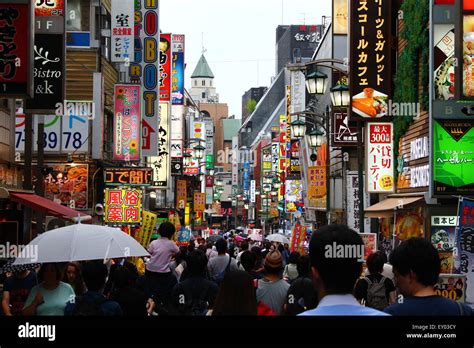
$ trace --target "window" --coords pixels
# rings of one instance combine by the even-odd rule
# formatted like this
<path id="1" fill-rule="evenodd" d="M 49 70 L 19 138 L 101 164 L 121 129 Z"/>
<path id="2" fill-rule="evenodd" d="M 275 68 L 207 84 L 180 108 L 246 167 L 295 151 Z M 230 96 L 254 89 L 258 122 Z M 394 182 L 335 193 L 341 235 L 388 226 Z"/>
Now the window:
<path id="1" fill-rule="evenodd" d="M 213 81 L 211 79 L 210 84 L 211 88 L 212 87 Z"/>
<path id="2" fill-rule="evenodd" d="M 202 99 L 205 99 L 206 98 L 206 94 L 204 91 L 202 94 Z"/>
<path id="3" fill-rule="evenodd" d="M 202 86 L 205 86 L 205 80 L 202 80 Z"/>
<path id="4" fill-rule="evenodd" d="M 67 36 L 67 46 L 78 47 L 90 47 L 90 36 L 91 4 L 90 0 L 68 0 L 67 3 L 66 24 Z"/>
<path id="5" fill-rule="evenodd" d="M 194 86 L 197 86 L 197 80 L 194 81 Z"/>
<path id="6" fill-rule="evenodd" d="M 106 58 L 109 62 L 111 58 L 111 56 L 110 58 L 111 50 L 111 37 L 101 36 L 101 52 L 102 56 Z M 111 17 L 109 13 L 105 9 L 103 10 L 105 14 L 100 16 L 101 23 L 102 27 L 102 29 L 111 29 Z M 99 22 L 96 22 L 96 26 L 99 27 Z"/>

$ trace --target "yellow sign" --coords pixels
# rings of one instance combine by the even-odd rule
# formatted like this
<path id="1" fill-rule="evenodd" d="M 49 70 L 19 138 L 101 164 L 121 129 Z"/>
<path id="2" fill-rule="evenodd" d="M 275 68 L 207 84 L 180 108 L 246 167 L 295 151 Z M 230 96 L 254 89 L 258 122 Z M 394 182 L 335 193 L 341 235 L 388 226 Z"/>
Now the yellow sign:
<path id="1" fill-rule="evenodd" d="M 141 213 L 142 209 L 141 198 L 141 189 L 105 189 L 105 208 L 104 215 L 106 223 L 116 225 L 139 225 L 141 222 Z"/>
<path id="2" fill-rule="evenodd" d="M 143 211 L 143 222 L 140 233 L 142 236 L 141 245 L 146 248 L 149 244 L 157 221 L 157 215 L 148 211 Z"/>
<path id="3" fill-rule="evenodd" d="M 185 210 L 185 224 L 186 226 L 190 225 L 190 204 L 188 203 L 186 203 Z"/>
<path id="4" fill-rule="evenodd" d="M 194 195 L 194 211 L 197 212 L 204 212 L 205 208 L 206 200 L 206 195 L 205 193 L 195 192 Z"/>
<path id="5" fill-rule="evenodd" d="M 333 13 L 334 19 L 333 23 L 334 29 L 334 34 L 347 35 L 348 33 L 348 0 L 333 0 Z"/>

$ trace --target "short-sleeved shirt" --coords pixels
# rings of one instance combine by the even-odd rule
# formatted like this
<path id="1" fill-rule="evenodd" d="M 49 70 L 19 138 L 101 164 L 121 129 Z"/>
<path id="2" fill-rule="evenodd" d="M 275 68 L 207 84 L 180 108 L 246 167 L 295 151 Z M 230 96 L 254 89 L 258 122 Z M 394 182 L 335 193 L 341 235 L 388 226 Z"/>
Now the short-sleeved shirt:
<path id="1" fill-rule="evenodd" d="M 9 292 L 10 301 L 11 307 L 11 314 L 14 316 L 21 316 L 24 305 L 32 288 L 37 285 L 37 277 L 35 272 L 30 272 L 26 277 L 22 279 L 15 276 L 10 277 L 5 280 L 3 291 Z"/>
<path id="2" fill-rule="evenodd" d="M 355 286 L 354 293 L 355 298 L 360 301 L 363 298 L 367 303 L 368 284 L 367 280 L 364 278 L 359 279 Z M 386 277 L 384 282 L 386 294 L 387 302 L 388 302 L 390 293 L 396 290 L 393 281 Z M 383 275 L 379 274 L 369 275 L 366 277 L 373 283 L 379 283 L 382 279 Z"/>
<path id="3" fill-rule="evenodd" d="M 146 270 L 153 272 L 160 273 L 166 273 L 171 272 L 170 264 L 172 256 L 180 251 L 176 243 L 166 238 L 162 237 L 150 243 L 148 250 L 151 255 L 150 259 L 146 265 Z"/>
<path id="4" fill-rule="evenodd" d="M 290 286 L 287 282 L 281 279 L 277 281 L 272 282 L 265 279 L 261 279 L 258 281 L 257 296 L 257 300 L 258 302 L 262 301 L 263 302 L 272 309 L 272 311 L 281 316 L 283 310 L 283 306 L 286 301 L 287 295 L 288 290 Z"/>
<path id="5" fill-rule="evenodd" d="M 464 315 L 470 316 L 474 315 L 473 310 L 465 304 L 456 302 L 440 296 L 415 297 L 405 297 L 403 303 L 392 304 L 383 311 L 394 316 L 457 316 L 461 315 L 461 305 Z"/>
<path id="6" fill-rule="evenodd" d="M 208 268 L 211 279 L 212 279 L 217 276 L 226 269 L 227 266 L 229 262 L 229 257 L 230 257 L 227 253 L 226 255 L 221 255 L 214 257 L 208 261 Z M 233 258 L 231 258 L 230 269 L 231 270 L 238 270 L 238 266 L 236 260 Z"/>
<path id="7" fill-rule="evenodd" d="M 41 293 L 43 296 L 44 302 L 37 306 L 36 315 L 39 316 L 63 316 L 66 305 L 69 301 L 75 299 L 75 294 L 73 288 L 68 284 L 60 281 L 57 288 L 53 290 L 48 290 L 44 288 L 42 284 L 33 287 L 25 303 L 24 308 L 28 307 L 33 301 L 37 293 Z"/>

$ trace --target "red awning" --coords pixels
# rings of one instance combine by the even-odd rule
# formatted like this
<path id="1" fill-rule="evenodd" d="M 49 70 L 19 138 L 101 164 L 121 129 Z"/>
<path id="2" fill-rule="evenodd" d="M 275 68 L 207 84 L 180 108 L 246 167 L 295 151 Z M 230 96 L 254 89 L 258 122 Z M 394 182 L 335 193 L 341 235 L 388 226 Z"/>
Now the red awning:
<path id="1" fill-rule="evenodd" d="M 31 208 L 38 211 L 44 211 L 48 215 L 56 216 L 56 217 L 68 220 L 76 221 L 80 215 L 81 219 L 81 222 L 91 221 L 91 216 L 77 211 L 40 196 L 34 194 L 28 193 L 18 193 L 10 192 L 9 198 L 12 200 L 22 204 Z"/>

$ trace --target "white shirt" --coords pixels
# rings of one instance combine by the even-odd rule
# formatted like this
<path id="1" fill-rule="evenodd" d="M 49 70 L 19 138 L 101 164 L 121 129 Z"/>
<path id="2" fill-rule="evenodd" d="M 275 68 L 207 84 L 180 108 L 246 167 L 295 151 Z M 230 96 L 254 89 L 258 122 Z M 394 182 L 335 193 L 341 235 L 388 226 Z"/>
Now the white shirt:
<path id="1" fill-rule="evenodd" d="M 328 295 L 322 298 L 316 309 L 309 310 L 299 315 L 304 316 L 315 316 L 319 315 L 326 316 L 386 316 L 386 313 L 367 307 L 362 306 L 355 298 L 352 294 L 346 294 L 342 295 Z"/>
<path id="2" fill-rule="evenodd" d="M 391 279 L 393 281 L 394 279 L 393 266 L 387 263 L 385 263 L 383 267 L 382 275 L 387 278 Z M 365 273 L 365 277 L 366 276 L 370 275 L 370 273 L 368 269 L 367 269 Z"/>

